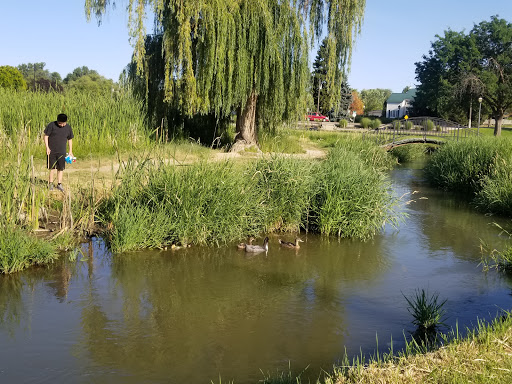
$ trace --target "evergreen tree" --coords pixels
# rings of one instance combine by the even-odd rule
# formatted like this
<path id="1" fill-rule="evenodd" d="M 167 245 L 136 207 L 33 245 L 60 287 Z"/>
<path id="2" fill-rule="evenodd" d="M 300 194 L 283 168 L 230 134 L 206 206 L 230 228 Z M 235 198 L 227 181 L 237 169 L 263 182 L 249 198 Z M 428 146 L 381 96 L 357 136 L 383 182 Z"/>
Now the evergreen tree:
<path id="1" fill-rule="evenodd" d="M 340 95 L 340 100 L 338 114 L 339 118 L 347 119 L 351 117 L 350 105 L 352 104 L 353 98 L 352 92 L 350 87 L 347 81 L 343 80 L 341 84 Z"/>

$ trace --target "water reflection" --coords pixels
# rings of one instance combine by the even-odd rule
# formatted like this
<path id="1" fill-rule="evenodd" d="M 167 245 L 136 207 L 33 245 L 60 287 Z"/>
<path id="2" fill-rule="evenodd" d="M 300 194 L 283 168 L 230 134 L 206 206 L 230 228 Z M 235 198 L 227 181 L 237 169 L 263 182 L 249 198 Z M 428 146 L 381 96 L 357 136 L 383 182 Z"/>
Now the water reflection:
<path id="1" fill-rule="evenodd" d="M 376 276 L 386 270 L 386 264 L 372 246 L 355 242 L 345 241 L 349 247 L 341 247 L 338 241 L 332 242 L 316 237 L 308 237 L 306 246 L 297 251 L 276 248 L 277 238 L 272 240 L 273 246 L 268 254 L 249 258 L 233 247 L 217 249 L 184 250 L 179 252 L 150 252 L 119 255 L 112 258 L 110 298 L 95 299 L 92 286 L 82 311 L 82 329 L 81 350 L 86 351 L 96 364 L 113 367 L 137 376 L 168 375 L 176 381 L 190 380 L 201 366 L 198 379 L 206 377 L 213 379 L 224 373 L 228 379 L 246 380 L 249 376 L 256 379 L 261 375 L 255 367 L 276 368 L 291 360 L 304 367 L 312 362 L 312 356 L 301 357 L 305 345 L 315 345 L 314 349 L 334 356 L 342 354 L 344 345 L 342 337 L 347 331 L 344 319 L 345 285 L 355 281 L 374 282 Z M 337 252 L 337 257 L 326 258 L 324 254 Z"/>

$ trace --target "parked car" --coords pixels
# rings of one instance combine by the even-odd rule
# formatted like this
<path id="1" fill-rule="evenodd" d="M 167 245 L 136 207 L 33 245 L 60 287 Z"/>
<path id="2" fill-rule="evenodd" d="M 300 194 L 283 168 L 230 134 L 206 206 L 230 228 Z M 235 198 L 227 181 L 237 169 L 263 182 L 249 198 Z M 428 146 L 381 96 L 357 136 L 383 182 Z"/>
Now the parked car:
<path id="1" fill-rule="evenodd" d="M 314 113 L 309 113 L 307 116 L 307 120 L 312 121 L 321 121 L 328 122 L 329 120 L 329 118 L 317 112 L 312 112 Z"/>

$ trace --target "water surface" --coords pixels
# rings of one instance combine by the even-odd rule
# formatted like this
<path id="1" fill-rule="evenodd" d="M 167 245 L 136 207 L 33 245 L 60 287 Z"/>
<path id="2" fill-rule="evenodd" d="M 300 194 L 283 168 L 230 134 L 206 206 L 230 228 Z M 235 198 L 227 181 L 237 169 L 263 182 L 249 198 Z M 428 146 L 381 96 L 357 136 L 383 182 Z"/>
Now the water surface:
<path id="1" fill-rule="evenodd" d="M 426 187 L 419 169 L 401 167 L 391 172 L 395 193 L 403 197 L 403 209 L 409 214 L 399 228 L 386 227 L 382 234 L 367 243 L 301 233 L 304 242 L 299 250 L 279 249 L 277 237 L 271 237 L 269 254 L 247 255 L 233 245 L 219 248 L 192 248 L 175 251 L 150 251 L 111 255 L 100 238 L 82 245 L 83 254 L 74 261 L 63 259 L 48 268 L 35 268 L 19 274 L 0 277 L 0 382 L 49 383 L 57 382 L 76 383 L 206 383 L 233 380 L 237 383 L 258 382 L 265 373 L 291 369 L 295 375 L 308 367 L 303 375 L 314 379 L 342 358 L 346 350 L 349 355 L 374 351 L 378 337 L 380 350 L 387 350 L 392 338 L 395 350 L 403 345 L 404 336 L 414 331 L 403 294 L 410 296 L 418 289 L 427 289 L 446 299 L 447 325 L 473 326 L 479 318 L 492 319 L 500 310 L 512 307 L 511 281 L 494 270 L 484 274 L 480 261 L 480 240 L 501 247 L 509 241 L 492 222 L 509 225 L 510 221 L 475 213 L 462 199 Z M 292 241 L 293 235 L 281 237 Z"/>

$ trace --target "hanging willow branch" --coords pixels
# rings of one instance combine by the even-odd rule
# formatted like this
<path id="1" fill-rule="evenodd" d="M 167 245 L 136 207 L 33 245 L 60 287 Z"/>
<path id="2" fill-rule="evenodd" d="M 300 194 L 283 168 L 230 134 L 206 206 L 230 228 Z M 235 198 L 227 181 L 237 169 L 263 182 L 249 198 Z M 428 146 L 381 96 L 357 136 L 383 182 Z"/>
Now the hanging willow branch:
<path id="1" fill-rule="evenodd" d="M 144 25 L 147 9 L 155 14 L 159 30 L 163 31 L 162 53 L 165 64 L 164 87 L 166 100 L 177 102 L 184 113 L 190 116 L 199 113 L 214 112 L 217 116 L 229 114 L 233 108 L 243 107 L 251 95 L 258 95 L 258 116 L 272 116 L 278 120 L 296 117 L 306 109 L 301 103 L 309 80 L 309 51 L 315 41 L 319 40 L 325 28 L 328 36 L 328 53 L 327 92 L 332 95 L 332 105 L 340 97 L 339 91 L 343 73 L 350 61 L 355 37 L 360 31 L 364 13 L 365 0 L 129 0 L 128 8 L 131 41 L 134 47 L 134 57 L 139 73 L 144 73 L 145 43 L 146 32 Z M 85 0 L 85 7 L 88 20 L 93 13 L 100 19 L 114 0 Z"/>

